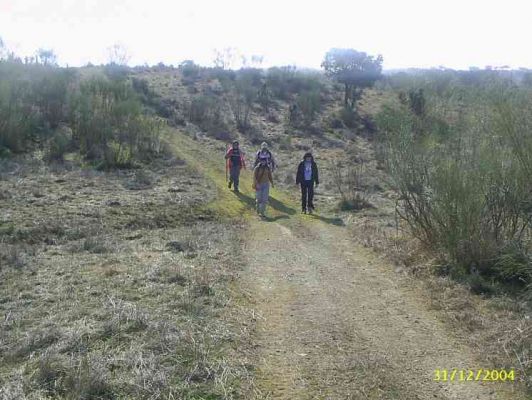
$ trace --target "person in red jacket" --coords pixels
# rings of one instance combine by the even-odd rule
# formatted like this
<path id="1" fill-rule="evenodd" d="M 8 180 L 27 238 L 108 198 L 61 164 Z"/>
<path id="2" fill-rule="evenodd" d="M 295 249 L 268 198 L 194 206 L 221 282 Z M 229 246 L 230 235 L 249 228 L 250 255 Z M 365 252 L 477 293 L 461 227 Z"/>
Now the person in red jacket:
<path id="1" fill-rule="evenodd" d="M 230 174 L 228 185 L 229 189 L 234 184 L 234 191 L 239 193 L 239 180 L 240 170 L 245 167 L 245 162 L 243 153 L 239 147 L 239 142 L 235 140 L 232 144 L 232 147 L 229 148 L 225 155 L 225 157 Z"/>

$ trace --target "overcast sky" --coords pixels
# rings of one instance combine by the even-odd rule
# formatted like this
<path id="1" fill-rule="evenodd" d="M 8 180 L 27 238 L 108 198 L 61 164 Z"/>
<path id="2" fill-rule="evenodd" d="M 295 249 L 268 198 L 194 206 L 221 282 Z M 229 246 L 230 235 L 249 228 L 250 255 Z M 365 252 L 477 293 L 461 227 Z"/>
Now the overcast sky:
<path id="1" fill-rule="evenodd" d="M 215 48 L 235 47 L 245 55 L 264 55 L 264 66 L 291 64 L 318 68 L 326 51 L 332 47 L 348 47 L 374 54 L 383 54 L 385 68 L 446 66 L 452 68 L 483 67 L 487 65 L 532 68 L 532 1 L 528 0 L 387 0 L 348 1 L 332 0 L 186 0 L 0 0 L 0 36 L 11 50 L 20 55 L 30 55 L 38 48 L 52 48 L 58 54 L 60 63 L 74 66 L 107 61 L 107 48 L 116 43 L 124 44 L 131 56 L 130 65 L 162 62 L 176 65 L 184 59 L 191 59 L 203 65 L 211 65 Z"/>

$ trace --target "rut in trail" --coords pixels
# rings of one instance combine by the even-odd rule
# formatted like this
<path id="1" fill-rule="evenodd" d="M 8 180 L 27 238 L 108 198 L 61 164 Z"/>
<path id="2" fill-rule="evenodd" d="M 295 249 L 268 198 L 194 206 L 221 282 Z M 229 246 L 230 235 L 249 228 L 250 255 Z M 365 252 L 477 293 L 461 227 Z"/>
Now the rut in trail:
<path id="1" fill-rule="evenodd" d="M 259 315 L 255 337 L 255 389 L 245 397 L 255 399 L 454 399 L 464 400 L 519 399 L 517 393 L 511 393 L 512 383 L 439 383 L 432 380 L 435 368 L 485 368 L 464 345 L 450 335 L 419 292 L 400 280 L 389 265 L 385 265 L 366 249 L 355 246 L 349 239 L 345 228 L 331 225 L 311 217 L 293 217 L 276 222 L 252 221 L 244 250 L 247 264 L 241 283 L 246 291 L 253 294 L 252 306 Z"/>

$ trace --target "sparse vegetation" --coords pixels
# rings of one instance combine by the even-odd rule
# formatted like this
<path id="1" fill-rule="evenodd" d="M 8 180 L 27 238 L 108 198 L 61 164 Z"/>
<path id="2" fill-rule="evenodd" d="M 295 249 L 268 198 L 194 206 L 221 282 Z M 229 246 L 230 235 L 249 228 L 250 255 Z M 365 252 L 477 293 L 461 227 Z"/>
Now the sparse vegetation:
<path id="1" fill-rule="evenodd" d="M 325 73 L 292 67 L 254 68 L 229 69 L 237 61 L 233 48 L 217 52 L 215 68 L 200 66 L 189 60 L 173 66 L 127 67 L 127 50 L 115 47 L 111 65 L 75 69 L 57 67 L 54 51 L 43 50 L 26 62 L 4 52 L 0 43 L 0 208 L 8 210 L 0 216 L 0 309 L 4 316 L 0 331 L 0 397 L 10 398 L 238 398 L 241 385 L 252 385 L 253 363 L 245 357 L 234 362 L 228 357 L 263 317 L 244 307 L 248 300 L 233 283 L 241 271 L 240 218 L 254 201 L 245 188 L 239 196 L 221 194 L 224 144 L 238 137 L 249 160 L 258 144 L 267 140 L 278 164 L 271 204 L 274 216 L 264 224 L 285 226 L 276 233 L 293 241 L 329 224 L 354 226 L 364 244 L 390 257 L 400 270 L 408 267 L 413 277 L 422 279 L 430 292 L 430 307 L 446 317 L 455 330 L 485 342 L 505 336 L 504 349 L 491 348 L 490 363 L 519 368 L 521 380 L 530 383 L 530 321 L 523 317 L 530 308 L 532 277 L 530 245 L 532 151 L 530 78 L 524 71 L 511 75 L 501 71 L 419 71 L 381 76 L 382 59 L 352 50 L 332 49 L 324 60 Z M 282 190 L 294 190 L 294 162 L 305 151 L 313 151 L 321 169 L 316 212 L 313 225 L 295 217 L 295 201 Z M 336 247 L 335 232 L 324 229 L 311 239 L 313 255 L 320 259 L 320 237 Z M 351 279 L 348 235 L 340 257 L 347 281 Z M 269 274 L 294 289 L 291 271 L 270 270 Z M 351 370 L 364 372 L 372 362 L 384 374 L 385 365 L 368 354 L 367 366 Z M 335 296 L 331 282 L 328 297 L 320 297 L 325 303 Z M 327 250 L 327 261 L 335 261 L 335 250 Z M 273 298 L 291 293 L 283 286 Z M 375 376 L 371 393 L 380 394 Z M 305 351 L 294 358 L 310 359 Z M 493 323 L 500 316 L 505 328 Z M 348 306 L 340 310 L 350 317 Z"/>
<path id="2" fill-rule="evenodd" d="M 493 89 L 486 87 L 474 95 L 464 96 L 464 87 L 460 84 L 451 84 L 444 89 L 439 87 L 428 100 L 426 113 L 421 91 L 410 92 L 409 98 L 401 107 L 387 108 L 378 116 L 385 146 L 384 158 L 400 194 L 399 214 L 408 224 L 413 234 L 454 266 L 451 272 L 461 275 L 476 273 L 485 278 L 493 277 L 499 281 L 525 288 L 532 283 L 528 243 L 530 235 L 529 172 L 528 154 L 531 149 L 527 133 L 531 126 L 530 91 L 499 86 L 502 82 L 493 81 Z"/>
<path id="3" fill-rule="evenodd" d="M 0 61 L 0 113 L 2 122 L 0 124 L 0 155 L 5 156 L 14 153 L 22 153 L 41 148 L 46 151 L 46 159 L 50 161 L 62 161 L 66 152 L 77 151 L 84 159 L 100 162 L 107 167 L 130 167 L 134 160 L 144 160 L 159 152 L 160 148 L 159 136 L 161 127 L 160 123 L 154 119 L 143 115 L 142 105 L 132 87 L 131 83 L 117 67 L 106 70 L 104 75 L 81 78 L 74 70 L 55 66 L 49 52 L 43 51 L 34 63 L 23 63 L 18 59 Z"/>

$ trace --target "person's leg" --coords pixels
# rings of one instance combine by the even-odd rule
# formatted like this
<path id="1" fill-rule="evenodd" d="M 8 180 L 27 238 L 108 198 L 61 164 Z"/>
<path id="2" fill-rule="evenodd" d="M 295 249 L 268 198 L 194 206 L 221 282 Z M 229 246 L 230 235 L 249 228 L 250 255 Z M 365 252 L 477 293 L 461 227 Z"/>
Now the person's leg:
<path id="1" fill-rule="evenodd" d="M 239 189 L 239 180 L 240 170 L 241 170 L 240 166 L 236 166 L 235 169 L 235 174 L 234 187 L 235 191 L 238 191 Z"/>
<path id="2" fill-rule="evenodd" d="M 230 183 L 233 184 L 234 184 L 234 176 L 235 170 L 233 166 L 230 169 Z"/>
<path id="3" fill-rule="evenodd" d="M 264 214 L 268 203 L 269 197 L 269 187 L 270 187 L 269 183 L 265 183 L 264 185 L 263 192 L 263 214 Z"/>
<path id="4" fill-rule="evenodd" d="M 308 207 L 313 210 L 314 208 L 313 198 L 314 196 L 314 185 L 312 181 L 311 180 L 308 184 Z"/>
<path id="5" fill-rule="evenodd" d="M 302 194 L 301 197 L 302 207 L 302 211 L 304 212 L 306 211 L 307 201 L 307 188 L 304 181 L 302 181 L 300 185 L 301 185 L 301 190 Z"/>
<path id="6" fill-rule="evenodd" d="M 257 198 L 258 207 L 258 211 L 259 215 L 263 215 L 264 213 L 265 204 L 264 201 L 264 189 L 266 185 L 266 184 L 263 183 L 258 185 Z"/>
<path id="7" fill-rule="evenodd" d="M 255 208 L 257 213 L 260 213 L 260 185 L 259 183 L 256 187 L 255 192 L 256 201 L 255 204 Z"/>

